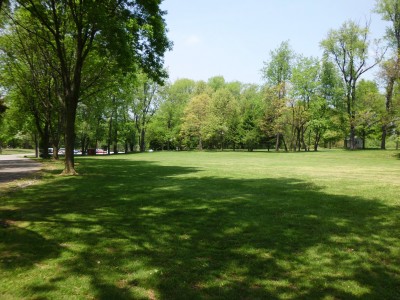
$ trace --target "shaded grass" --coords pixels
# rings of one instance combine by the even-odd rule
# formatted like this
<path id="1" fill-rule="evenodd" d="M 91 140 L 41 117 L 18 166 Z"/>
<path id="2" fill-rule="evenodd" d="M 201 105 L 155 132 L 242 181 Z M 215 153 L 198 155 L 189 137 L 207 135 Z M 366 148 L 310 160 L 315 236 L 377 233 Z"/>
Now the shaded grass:
<path id="1" fill-rule="evenodd" d="M 49 171 L 42 184 L 11 193 L 1 199 L 0 218 L 8 220 L 9 227 L 0 229 L 0 291 L 6 299 L 32 298 L 123 299 L 395 299 L 400 297 L 400 226 L 399 180 L 400 163 L 393 152 L 355 152 L 334 151 L 318 153 L 158 153 L 77 159 L 80 176 L 64 177 L 55 175 L 56 171 Z"/>

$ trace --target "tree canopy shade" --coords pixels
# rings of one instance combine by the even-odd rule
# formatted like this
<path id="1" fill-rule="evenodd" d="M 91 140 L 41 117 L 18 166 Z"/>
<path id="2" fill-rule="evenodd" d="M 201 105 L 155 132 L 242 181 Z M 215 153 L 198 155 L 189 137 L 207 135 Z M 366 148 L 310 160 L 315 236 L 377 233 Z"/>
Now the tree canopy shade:
<path id="1" fill-rule="evenodd" d="M 0 0 L 0 12 L 2 8 L 3 8 L 4 4 L 8 4 L 8 0 Z"/>
<path id="2" fill-rule="evenodd" d="M 75 124 L 77 105 L 81 99 L 83 83 L 87 80 L 85 70 L 88 66 L 89 56 L 98 55 L 114 61 L 116 66 L 126 69 L 142 69 L 151 79 L 160 82 L 166 75 L 162 68 L 164 53 L 171 48 L 171 44 L 166 36 L 166 27 L 163 17 L 164 13 L 160 8 L 161 0 L 139 0 L 135 1 L 121 0 L 79 1 L 65 0 L 18 0 L 16 12 L 29 12 L 28 16 L 36 29 L 34 33 L 47 44 L 53 53 L 52 67 L 59 76 L 61 84 L 59 96 L 65 111 L 65 174 L 75 174 L 73 153 L 75 134 Z M 33 32 L 32 27 L 25 26 L 24 29 Z M 22 26 L 18 19 L 14 19 L 17 25 Z"/>

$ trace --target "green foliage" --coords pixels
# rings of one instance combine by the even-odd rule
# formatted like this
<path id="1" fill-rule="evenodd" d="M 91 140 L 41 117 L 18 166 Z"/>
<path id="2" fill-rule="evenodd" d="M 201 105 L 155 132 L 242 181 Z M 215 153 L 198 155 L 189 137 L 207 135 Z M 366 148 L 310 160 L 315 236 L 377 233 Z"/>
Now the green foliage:
<path id="1" fill-rule="evenodd" d="M 8 135 L 17 132 L 36 134 L 48 127 L 54 144 L 65 143 L 72 147 L 105 147 L 128 151 L 144 150 L 149 146 L 154 149 L 246 149 L 269 148 L 274 142 L 276 151 L 283 147 L 293 150 L 317 150 L 320 144 L 334 144 L 356 134 L 369 139 L 377 139 L 379 126 L 386 126 L 390 140 L 395 140 L 398 123 L 398 91 L 394 90 L 390 108 L 382 111 L 382 96 L 379 91 L 370 92 L 362 91 L 364 85 L 356 80 L 374 65 L 368 66 L 368 27 L 362 27 L 352 21 L 345 22 L 339 29 L 330 31 L 321 45 L 325 51 L 322 59 L 298 55 L 292 50 L 288 41 L 283 42 L 271 52 L 262 69 L 265 87 L 245 85 L 240 82 L 227 82 L 223 76 L 214 76 L 205 81 L 182 79 L 161 86 L 167 72 L 162 67 L 164 52 L 172 47 L 166 36 L 166 27 L 159 1 L 118 1 L 110 0 L 77 2 L 48 0 L 16 0 L 15 24 L 10 23 L 1 33 L 0 80 L 8 102 L 25 118 L 34 107 L 40 120 L 28 124 L 36 124 L 36 128 L 21 123 L 18 129 L 7 119 L 7 133 L 1 133 L 5 141 Z M 386 20 L 396 16 L 393 9 L 397 1 L 377 1 L 377 10 Z M 395 60 L 391 59 L 384 64 L 385 80 L 392 77 L 396 70 Z"/>
<path id="2" fill-rule="evenodd" d="M 159 83 L 167 76 L 162 66 L 164 53 L 172 47 L 166 35 L 166 27 L 163 16 L 165 12 L 160 9 L 160 1 L 156 0 L 146 1 L 111 1 L 107 0 L 97 1 L 89 1 L 22 0 L 16 1 L 15 16 L 20 18 L 16 28 L 32 35 L 31 40 L 35 41 L 39 40 L 42 49 L 49 50 L 45 58 L 53 74 L 57 74 L 58 78 L 55 82 L 57 93 L 57 97 L 64 109 L 63 113 L 66 155 L 64 174 L 75 174 L 73 150 L 75 143 L 75 125 L 78 103 L 93 93 L 103 85 L 105 76 L 112 68 L 126 72 L 139 69 L 152 80 Z M 35 48 L 28 50 L 37 53 Z"/>
<path id="3" fill-rule="evenodd" d="M 377 0 L 376 3 L 375 12 L 381 15 L 383 20 L 391 22 L 391 26 L 387 27 L 387 32 L 386 39 L 394 49 L 398 52 L 400 48 L 400 0 Z"/>
<path id="4" fill-rule="evenodd" d="M 379 92 L 378 87 L 376 83 L 371 81 L 361 80 L 358 85 L 357 92 L 357 97 L 359 100 L 357 107 L 356 125 L 358 133 L 364 138 L 373 133 L 379 133 L 381 129 L 382 124 L 384 124 L 386 110 L 385 109 L 385 99 Z"/>
<path id="5" fill-rule="evenodd" d="M 198 148 L 201 149 L 203 148 L 203 140 L 205 139 L 207 123 L 207 114 L 210 105 L 211 99 L 209 95 L 204 93 L 195 96 L 190 100 L 184 112 L 183 121 L 181 129 L 181 134 L 185 144 L 191 148 L 197 143 Z"/>
<path id="6" fill-rule="evenodd" d="M 262 70 L 263 76 L 269 86 L 278 86 L 281 88 L 278 90 L 280 99 L 286 95 L 286 83 L 290 80 L 292 72 L 292 63 L 295 55 L 292 49 L 290 48 L 289 41 L 285 41 L 275 50 L 270 52 L 270 59 L 268 62 L 264 62 L 264 67 Z"/>
<path id="7" fill-rule="evenodd" d="M 240 129 L 241 141 L 247 149 L 249 151 L 253 151 L 259 144 L 261 140 L 262 135 L 261 130 L 259 125 L 263 116 L 264 105 L 263 104 L 262 94 L 261 94 L 258 86 L 252 85 L 248 85 L 243 88 L 239 103 L 240 122 Z"/>
<path id="8" fill-rule="evenodd" d="M 184 114 L 184 110 L 186 106 L 195 92 L 196 84 L 193 80 L 187 79 L 179 79 L 172 84 L 165 86 L 163 92 L 165 96 L 152 121 L 149 126 L 149 138 L 150 142 L 154 146 L 151 148 L 162 149 L 166 148 L 168 150 L 182 147 L 180 133 L 182 125 L 182 119 Z"/>
<path id="9" fill-rule="evenodd" d="M 362 27 L 352 21 L 346 21 L 339 29 L 330 31 L 326 39 L 321 42 L 321 45 L 338 67 L 342 75 L 342 78 L 345 86 L 346 104 L 346 109 L 348 117 L 350 140 L 350 149 L 354 150 L 356 148 L 355 139 L 355 121 L 357 109 L 357 101 L 356 92 L 357 82 L 360 76 L 375 66 L 379 61 L 379 57 L 374 63 L 370 65 L 367 64 L 369 53 L 368 49 L 369 45 L 368 38 L 369 30 L 368 26 Z"/>

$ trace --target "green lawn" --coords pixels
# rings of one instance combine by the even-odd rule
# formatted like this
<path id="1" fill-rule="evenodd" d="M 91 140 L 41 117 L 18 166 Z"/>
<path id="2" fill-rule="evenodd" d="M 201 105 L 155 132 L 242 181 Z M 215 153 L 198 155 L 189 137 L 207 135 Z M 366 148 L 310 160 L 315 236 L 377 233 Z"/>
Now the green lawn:
<path id="1" fill-rule="evenodd" d="M 2 299 L 400 299 L 400 156 L 394 151 L 361 151 L 352 152 L 332 150 L 315 153 L 217 152 L 170 152 L 77 158 L 77 169 L 80 175 L 75 177 L 59 177 L 61 163 L 45 173 L 42 182 L 20 189 L 10 189 L 0 196 L 0 217 L 11 226 L 0 229 L 0 293 Z"/>
<path id="2" fill-rule="evenodd" d="M 3 148 L 1 151 L 0 155 L 4 155 L 19 154 L 29 154 L 34 155 L 35 153 L 35 149 L 15 149 Z"/>

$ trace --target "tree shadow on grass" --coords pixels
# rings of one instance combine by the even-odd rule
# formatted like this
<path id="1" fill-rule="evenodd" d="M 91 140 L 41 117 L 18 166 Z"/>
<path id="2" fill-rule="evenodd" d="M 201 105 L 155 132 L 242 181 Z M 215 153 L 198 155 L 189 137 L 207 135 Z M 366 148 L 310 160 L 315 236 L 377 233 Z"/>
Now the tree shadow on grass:
<path id="1" fill-rule="evenodd" d="M 44 252 L 60 255 L 64 251 L 71 253 L 71 257 L 62 263 L 65 276 L 89 276 L 93 297 L 100 299 L 288 299 L 355 298 L 399 298 L 400 274 L 400 263 L 398 254 L 400 209 L 387 206 L 375 200 L 325 194 L 322 189 L 307 182 L 293 178 L 237 179 L 203 176 L 200 169 L 171 166 L 161 166 L 155 163 L 115 159 L 107 160 L 81 159 L 84 175 L 76 177 L 57 177 L 50 186 L 36 186 L 19 192 L 17 198 L 9 201 L 18 209 L 3 212 L 8 219 L 47 224 L 36 228 L 36 235 L 52 236 L 51 241 L 43 242 Z M 62 284 L 63 279 L 43 284 L 56 289 Z M 31 292 L 40 296 L 40 286 L 31 286 Z M 49 256 L 37 254 L 32 261 L 45 260 Z"/>
<path id="2" fill-rule="evenodd" d="M 0 265 L 2 269 L 25 268 L 33 267 L 37 263 L 46 259 L 57 257 L 61 253 L 59 245 L 51 240 L 50 241 L 34 231 L 15 226 L 12 221 L 11 224 L 6 223 L 8 228 L 0 228 L 0 238 L 1 242 L 0 247 Z"/>

